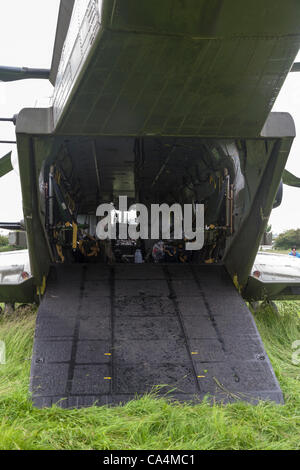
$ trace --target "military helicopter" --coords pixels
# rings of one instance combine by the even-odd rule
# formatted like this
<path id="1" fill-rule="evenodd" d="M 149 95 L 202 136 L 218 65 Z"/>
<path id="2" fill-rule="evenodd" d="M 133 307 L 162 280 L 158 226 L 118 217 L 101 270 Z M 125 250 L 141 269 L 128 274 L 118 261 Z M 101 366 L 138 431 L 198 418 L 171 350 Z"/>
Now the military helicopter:
<path id="1" fill-rule="evenodd" d="M 87 308 L 82 292 L 88 291 L 89 313 L 101 303 L 112 310 L 112 325 L 117 325 L 122 309 L 128 310 L 127 336 L 122 337 L 119 323 L 112 341 L 120 334 L 120 342 L 133 336 L 132 311 L 141 316 L 142 306 L 150 316 L 160 309 L 171 314 L 170 298 L 186 333 L 181 306 L 183 297 L 192 317 L 196 308 L 192 301 L 202 302 L 219 339 L 221 363 L 226 355 L 221 329 L 213 319 L 227 306 L 236 304 L 249 320 L 242 300 L 299 298 L 300 290 L 298 282 L 264 282 L 250 273 L 272 209 L 281 203 L 283 184 L 300 187 L 300 179 L 284 170 L 295 135 L 295 125 L 290 114 L 270 112 L 288 73 L 299 70 L 299 64 L 294 63 L 300 44 L 300 3 L 296 0 L 254 0 L 241 2 L 216 0 L 151 0 L 61 0 L 51 70 L 1 67 L 0 79 L 6 81 L 30 78 L 46 78 L 55 86 L 51 108 L 24 109 L 11 120 L 15 123 L 24 213 L 24 225 L 0 224 L 2 228 L 23 228 L 27 234 L 32 276 L 17 285 L 0 285 L 0 300 L 7 302 L 42 301 L 38 318 L 55 318 L 55 309 L 71 318 L 71 311 Z M 184 204 L 200 202 L 205 206 L 205 244 L 191 264 L 160 267 L 145 263 L 140 267 L 114 265 L 109 257 L 103 257 L 95 235 L 97 220 L 96 211 L 99 203 L 115 203 L 120 195 L 126 195 L 131 204 Z M 86 406 L 83 397 L 117 401 L 134 392 L 125 385 L 126 374 L 121 366 L 121 385 L 113 389 L 114 372 L 106 372 L 105 360 L 101 373 L 105 379 L 100 394 L 94 382 L 88 385 L 77 377 L 76 346 L 81 337 L 79 316 L 70 332 L 57 317 L 57 328 L 65 328 L 63 337 L 72 336 L 71 366 L 61 391 L 49 392 L 49 384 L 44 376 L 41 394 L 36 393 L 36 404 L 48 404 L 59 396 Z M 35 390 L 38 361 L 48 363 L 42 352 L 45 342 L 37 340 L 34 359 L 32 390 Z M 10 154 L 0 160 L 0 176 L 11 170 Z M 274 392 L 255 393 L 255 397 L 270 397 L 281 402 L 280 393 L 274 384 Z M 87 339 L 91 340 L 98 321 L 94 318 L 86 325 Z M 126 365 L 134 363 L 134 353 L 125 353 L 120 345 Z M 244 337 L 247 321 L 234 332 Z M 100 294 L 95 294 L 92 287 L 101 281 Z M 200 377 L 199 366 L 193 366 L 194 377 Z M 190 359 L 201 352 L 189 350 Z M 191 395 L 195 389 L 191 386 L 186 393 Z M 115 370 L 122 360 L 117 356 Z M 198 392 L 205 393 L 197 381 Z M 164 300 L 158 302 L 157 292 Z M 139 390 L 140 383 L 134 375 Z"/>

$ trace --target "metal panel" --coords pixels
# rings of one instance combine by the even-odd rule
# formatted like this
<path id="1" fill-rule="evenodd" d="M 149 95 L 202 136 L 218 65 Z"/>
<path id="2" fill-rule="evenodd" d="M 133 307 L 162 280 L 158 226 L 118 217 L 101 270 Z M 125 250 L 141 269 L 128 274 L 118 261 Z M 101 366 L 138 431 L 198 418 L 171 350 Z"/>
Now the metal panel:
<path id="1" fill-rule="evenodd" d="M 293 37 L 276 38 L 248 38 L 212 39 L 202 38 L 198 40 L 180 37 L 141 34 L 137 35 L 129 32 L 105 31 L 102 35 L 68 109 L 68 117 L 59 124 L 59 133 L 70 134 L 126 135 L 202 136 L 231 136 L 258 137 L 293 61 L 299 46 L 300 40 Z"/>
<path id="2" fill-rule="evenodd" d="M 60 6 L 56 34 L 53 55 L 51 67 L 50 78 L 51 84 L 55 85 L 56 80 L 62 52 L 64 44 L 71 20 L 74 3 L 75 0 L 60 0 Z"/>
<path id="3" fill-rule="evenodd" d="M 293 63 L 300 44 L 300 33 L 299 29 L 300 3 L 293 0 L 285 2 L 270 0 L 246 2 L 227 1 L 179 0 L 152 1 L 144 0 L 89 1 L 77 0 L 63 54 L 54 100 L 54 118 L 55 126 L 59 123 L 58 133 L 73 134 L 126 135 L 141 135 L 154 134 L 182 136 L 237 136 L 258 137 L 271 110 L 280 89 Z M 85 72 L 77 80 L 97 35 L 99 40 L 91 55 Z M 67 103 L 66 119 L 60 119 Z M 73 100 L 67 101 L 73 88 Z"/>
<path id="4" fill-rule="evenodd" d="M 57 77 L 53 104 L 54 110 L 54 126 L 58 121 L 78 75 L 93 44 L 95 38 L 100 27 L 100 12 L 101 0 L 76 0 L 74 7 L 69 29 L 63 49 Z"/>
<path id="5" fill-rule="evenodd" d="M 197 403 L 209 394 L 212 400 L 223 402 L 242 400 L 256 403 L 260 398 L 282 403 L 282 394 L 252 317 L 223 267 L 193 266 L 180 266 L 118 265 L 111 267 L 97 265 L 57 267 L 57 278 L 49 283 L 48 290 L 39 310 L 31 372 L 31 386 L 35 406 L 50 406 L 54 403 L 64 407 L 77 407 L 97 404 L 126 402 L 136 395 L 150 392 L 155 386 L 164 385 L 156 390 L 158 394 L 182 401 L 192 400 Z M 186 281 L 187 273 L 191 279 Z"/>
<path id="6" fill-rule="evenodd" d="M 31 278 L 19 284 L 4 284 L 0 285 L 0 296 L 1 302 L 10 303 L 16 303 L 14 302 L 23 303 L 32 303 L 36 299 L 35 294 L 36 290 L 34 278 Z"/>
<path id="7" fill-rule="evenodd" d="M 0 158 L 0 179 L 3 175 L 4 176 L 14 169 L 13 168 L 11 161 L 11 156 L 12 152 L 11 152 L 4 156 L 5 157 Z"/>

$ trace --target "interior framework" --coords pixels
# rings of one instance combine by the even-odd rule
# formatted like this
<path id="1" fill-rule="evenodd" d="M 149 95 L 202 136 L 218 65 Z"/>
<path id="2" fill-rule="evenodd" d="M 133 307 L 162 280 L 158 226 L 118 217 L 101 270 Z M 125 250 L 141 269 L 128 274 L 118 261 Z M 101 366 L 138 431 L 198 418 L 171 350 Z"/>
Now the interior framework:
<path id="1" fill-rule="evenodd" d="M 101 247 L 95 230 L 100 219 L 96 217 L 97 208 L 101 203 L 112 204 L 118 209 L 120 196 L 127 196 L 128 208 L 138 202 L 143 204 L 151 211 L 151 204 L 179 204 L 184 214 L 184 204 L 204 204 L 205 233 L 203 250 L 184 255 L 180 262 L 192 262 L 209 264 L 222 262 L 223 257 L 251 202 L 251 198 L 259 181 L 259 176 L 272 150 L 274 141 L 247 141 L 186 138 L 139 137 L 121 137 L 79 136 L 59 139 L 49 157 L 43 162 L 41 173 L 42 184 L 40 188 L 41 211 L 54 259 L 58 262 L 110 262 L 117 259 L 107 257 L 107 248 Z M 125 256 L 125 262 L 132 261 L 136 248 L 142 248 L 144 258 L 152 262 L 151 250 L 157 238 L 131 244 L 129 251 L 129 258 Z M 174 251 L 180 250 L 184 241 L 184 232 L 181 239 L 174 240 L 174 226 L 171 212 L 171 236 L 163 241 Z M 177 262 L 178 257 L 166 256 L 164 261 Z M 112 243 L 112 252 L 120 248 L 120 242 Z M 248 182 L 244 175 L 248 169 L 251 173 Z"/>

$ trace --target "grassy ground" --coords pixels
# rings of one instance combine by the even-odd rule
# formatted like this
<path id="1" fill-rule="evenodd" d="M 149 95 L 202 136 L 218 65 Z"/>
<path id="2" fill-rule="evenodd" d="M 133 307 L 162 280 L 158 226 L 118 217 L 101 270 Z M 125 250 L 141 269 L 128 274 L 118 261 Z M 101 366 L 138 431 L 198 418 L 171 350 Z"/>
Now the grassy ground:
<path id="1" fill-rule="evenodd" d="M 1 246 L 0 249 L 0 253 L 6 252 L 13 251 L 13 248 L 10 246 Z"/>
<path id="2" fill-rule="evenodd" d="M 20 248 L 15 248 L 17 247 L 6 245 L 8 246 L 0 246 L 0 253 L 6 252 L 17 251 L 22 249 Z"/>
<path id="3" fill-rule="evenodd" d="M 283 391 L 285 396 L 285 406 L 278 406 L 268 403 L 261 403 L 257 406 L 240 403 L 225 406 L 203 403 L 196 406 L 173 404 L 147 396 L 129 403 L 123 407 L 111 408 L 105 407 L 65 411 L 55 408 L 44 410 L 33 409 L 28 398 L 28 382 L 35 318 L 35 314 L 29 309 L 17 312 L 13 317 L 0 319 L 0 340 L 6 341 L 7 353 L 7 364 L 0 366 L 0 449 L 148 449 L 196 450 L 201 449 L 300 449 L 300 367 L 291 363 L 292 342 L 300 339 L 300 302 L 279 303 L 280 317 L 267 310 L 259 312 L 256 316 L 256 320 Z"/>

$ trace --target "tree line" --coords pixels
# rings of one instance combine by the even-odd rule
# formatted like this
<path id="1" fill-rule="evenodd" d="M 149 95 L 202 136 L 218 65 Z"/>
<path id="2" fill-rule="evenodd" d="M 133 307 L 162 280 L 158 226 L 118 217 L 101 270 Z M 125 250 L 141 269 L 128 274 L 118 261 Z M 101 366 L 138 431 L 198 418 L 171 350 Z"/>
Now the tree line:
<path id="1" fill-rule="evenodd" d="M 8 246 L 9 244 L 9 240 L 7 236 L 1 235 L 0 236 L 0 247 Z"/>
<path id="2" fill-rule="evenodd" d="M 280 234 L 276 239 L 274 244 L 275 248 L 284 249 L 289 249 L 295 246 L 299 249 L 300 249 L 300 228 L 295 230 L 294 229 L 288 230 Z"/>

